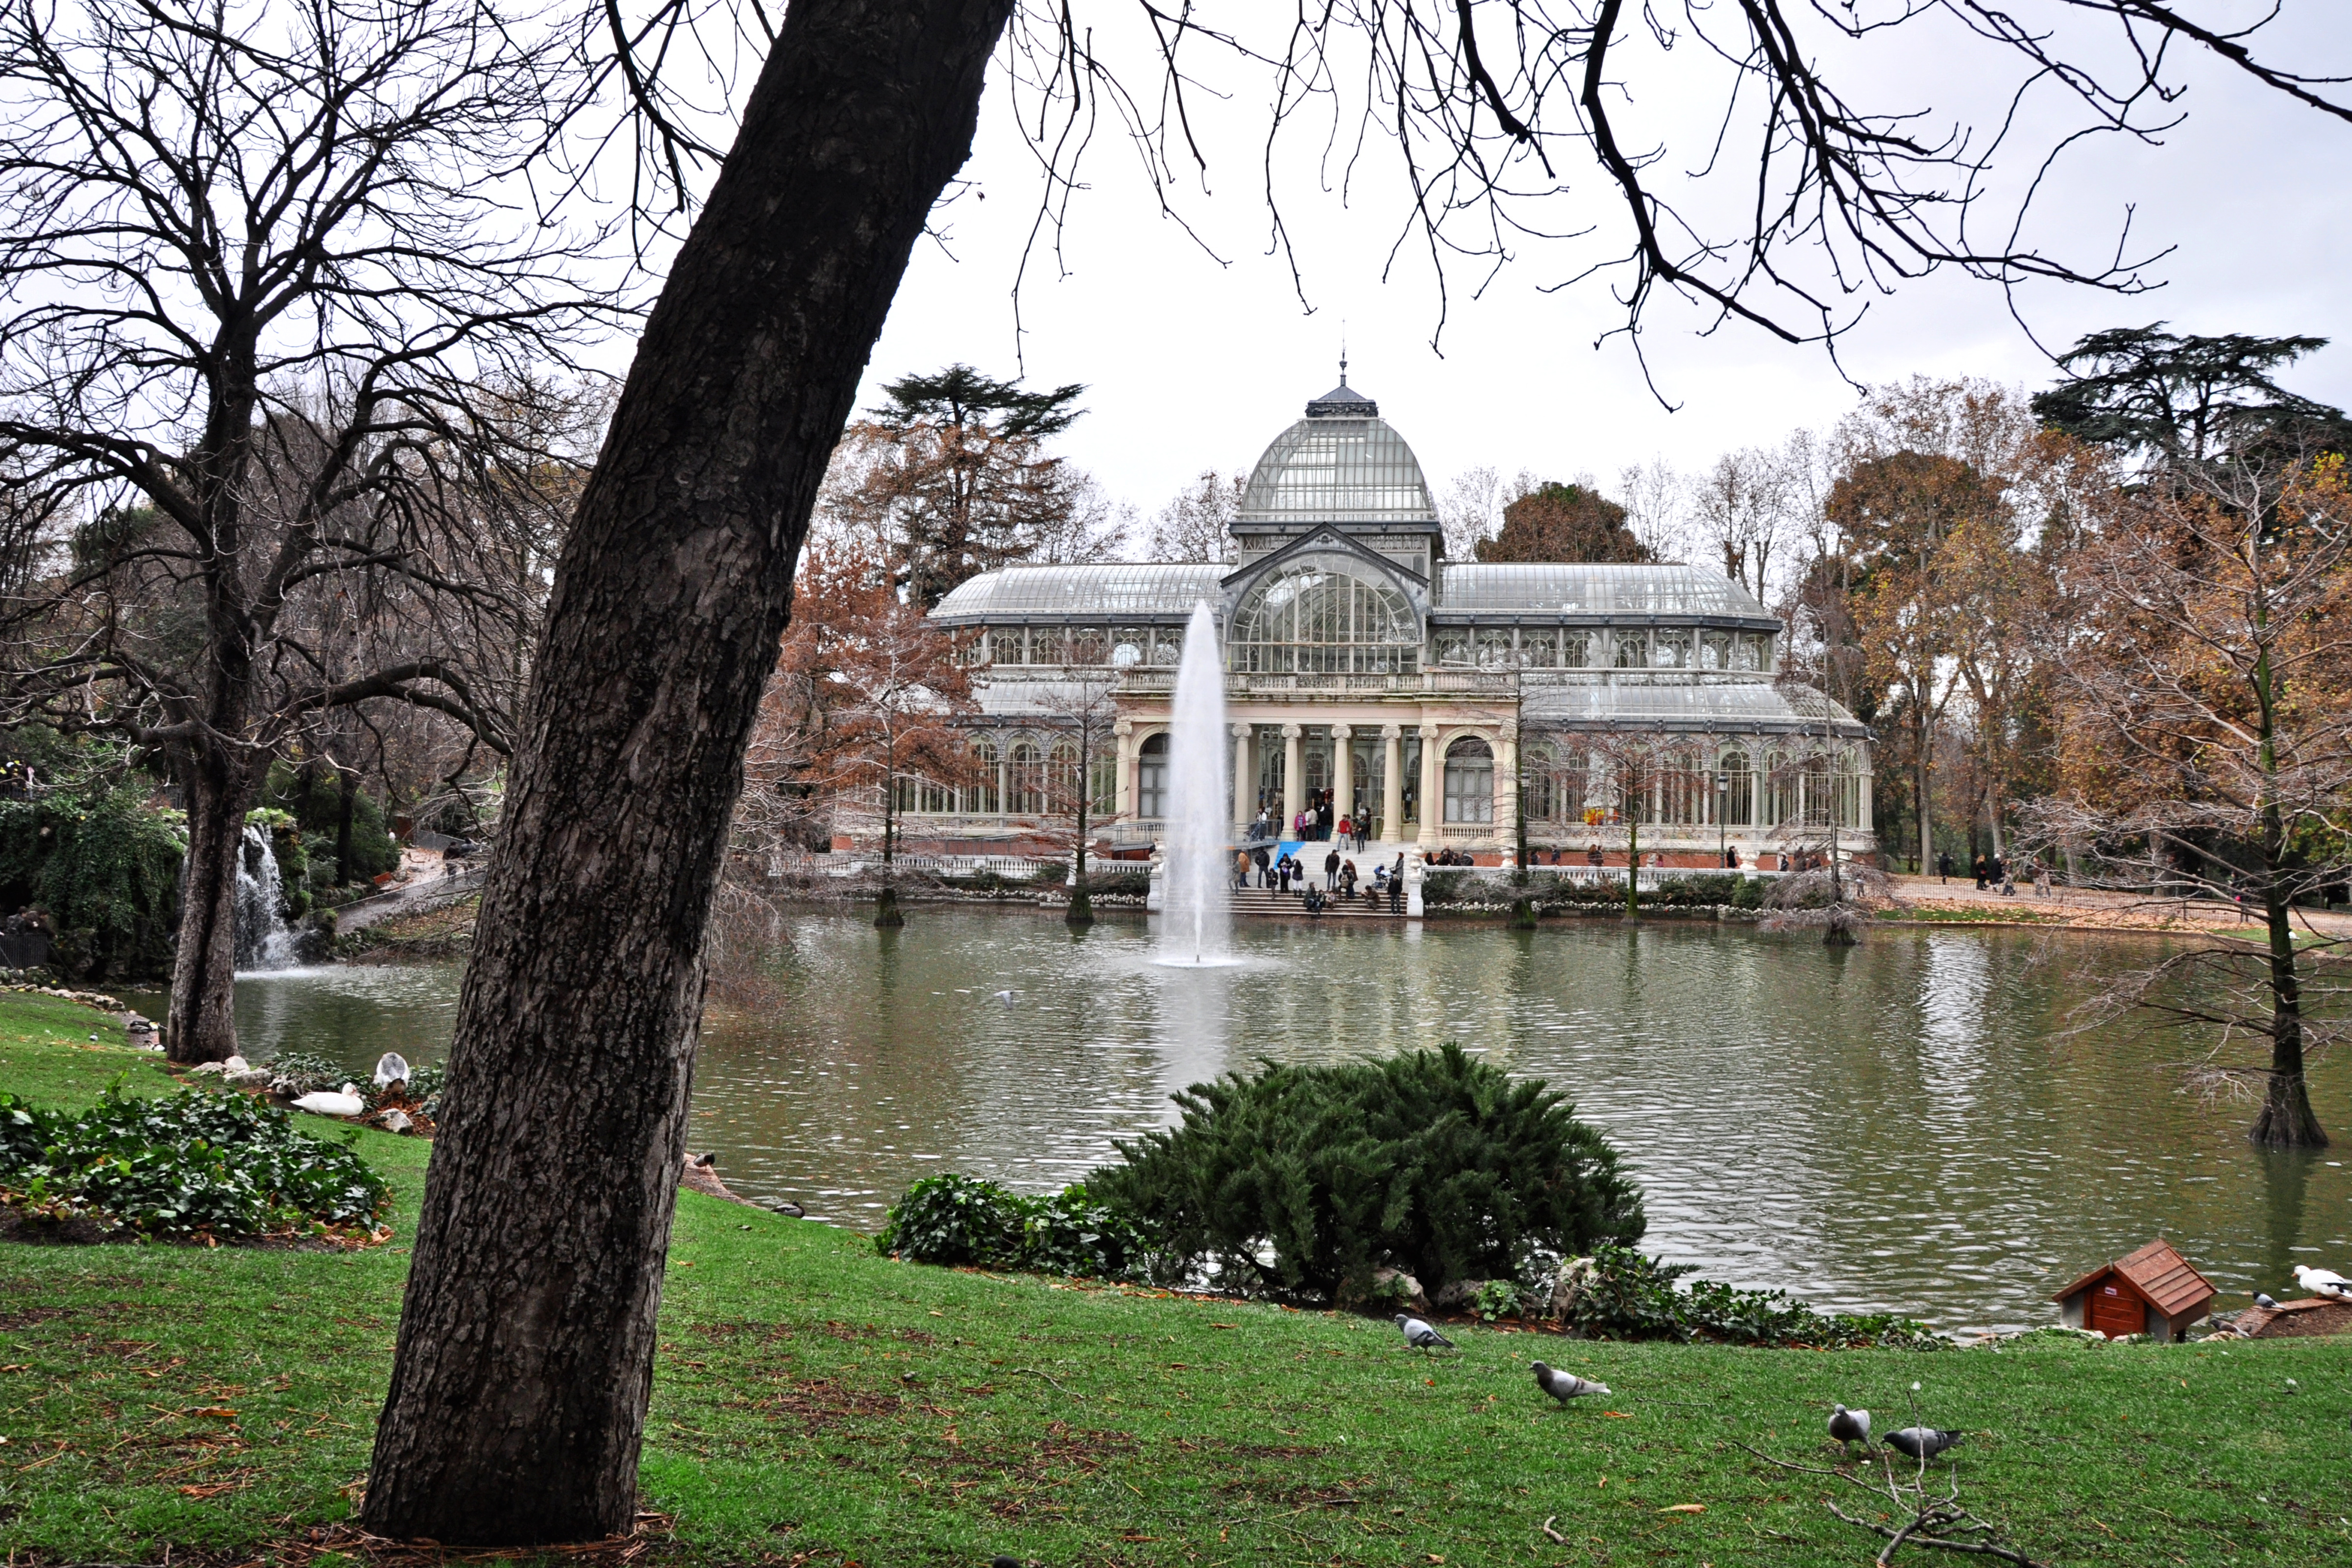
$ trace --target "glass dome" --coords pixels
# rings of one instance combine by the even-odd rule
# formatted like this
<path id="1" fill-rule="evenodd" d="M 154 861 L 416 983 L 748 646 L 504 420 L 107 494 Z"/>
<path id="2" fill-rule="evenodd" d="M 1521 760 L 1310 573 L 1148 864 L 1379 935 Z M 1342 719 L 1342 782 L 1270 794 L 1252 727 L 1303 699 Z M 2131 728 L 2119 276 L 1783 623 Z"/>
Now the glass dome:
<path id="1" fill-rule="evenodd" d="M 1337 521 L 1380 524 L 1428 524 L 1437 517 L 1430 492 L 1415 456 L 1402 436 L 1378 417 L 1377 405 L 1343 384 L 1308 405 L 1308 415 L 1271 443 L 1256 465 L 1240 505 L 1237 523 L 1280 526 Z"/>
<path id="2" fill-rule="evenodd" d="M 1360 563 L 1335 553 L 1309 552 L 1288 562 L 1253 587 L 1235 610 L 1226 639 L 1231 669 L 1246 673 L 1396 673 L 1414 670 L 1421 641 L 1419 621 L 1407 596 L 1392 584 L 1363 574 Z"/>

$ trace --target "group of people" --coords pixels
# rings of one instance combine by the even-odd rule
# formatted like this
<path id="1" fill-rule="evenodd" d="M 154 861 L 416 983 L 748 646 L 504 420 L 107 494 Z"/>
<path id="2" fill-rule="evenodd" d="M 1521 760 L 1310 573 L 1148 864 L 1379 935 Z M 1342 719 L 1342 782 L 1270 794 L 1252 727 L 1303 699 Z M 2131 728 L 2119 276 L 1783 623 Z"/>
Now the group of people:
<path id="1" fill-rule="evenodd" d="M 1237 854 L 1233 882 L 1236 889 L 1250 887 L 1254 876 L 1259 887 L 1288 895 L 1296 891 L 1308 913 L 1318 914 L 1330 904 L 1332 896 L 1349 900 L 1360 898 L 1376 908 L 1384 897 L 1391 913 L 1402 912 L 1405 855 L 1399 853 L 1393 867 L 1376 866 L 1369 881 L 1361 877 L 1353 859 L 1344 858 L 1336 845 L 1322 857 L 1322 885 L 1314 886 L 1308 867 L 1289 851 L 1273 855 L 1263 846 Z"/>
<path id="2" fill-rule="evenodd" d="M 1975 857 L 1971 868 L 1975 889 L 1979 891 L 1996 890 L 2000 897 L 2014 897 L 2017 891 L 2015 863 L 1999 855 L 1980 853 Z M 2028 858 L 2027 873 L 2037 898 L 2049 898 L 2049 870 L 2038 858 Z M 1937 863 L 1939 879 L 1948 882 L 1954 872 L 1954 862 L 1949 851 L 1938 853 Z"/>
<path id="3" fill-rule="evenodd" d="M 1301 841 L 1335 841 L 1362 853 L 1370 823 L 1365 816 L 1339 815 L 1333 790 L 1314 791 L 1308 803 L 1289 820 L 1287 837 Z M 1268 840 L 1285 836 L 1270 807 L 1265 807 L 1253 824 L 1250 836 L 1253 840 Z"/>

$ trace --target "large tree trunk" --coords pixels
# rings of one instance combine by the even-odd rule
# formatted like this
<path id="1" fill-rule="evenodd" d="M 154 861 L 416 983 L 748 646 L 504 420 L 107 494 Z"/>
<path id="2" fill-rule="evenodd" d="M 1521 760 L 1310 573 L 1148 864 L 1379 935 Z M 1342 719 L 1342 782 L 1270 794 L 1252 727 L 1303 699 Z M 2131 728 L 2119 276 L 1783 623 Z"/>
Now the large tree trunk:
<path id="1" fill-rule="evenodd" d="M 969 153 L 985 68 L 1010 0 L 802 0 L 789 7 L 726 164 L 653 312 L 559 566 L 525 729 L 465 985 L 394 1368 L 362 1517 L 371 1532 L 485 1547 L 609 1537 L 633 1527 L 637 1463 L 704 983 L 700 954 L 749 732 L 785 620 L 793 566 L 821 477 L 910 250 L 940 189 Z"/>
<path id="2" fill-rule="evenodd" d="M 200 758 L 183 769 L 190 842 L 184 861 L 181 910 L 165 1036 L 167 1060 L 183 1065 L 225 1060 L 237 1053 L 234 1004 L 236 881 L 249 790 L 236 769 Z"/>
<path id="3" fill-rule="evenodd" d="M 1934 855 L 1931 805 L 1932 759 L 1929 747 L 1929 731 L 1925 721 L 1915 724 L 1916 743 L 1915 751 L 1917 818 L 1920 851 L 1919 868 L 1922 875 L 1928 873 L 1934 865 Z"/>
<path id="4" fill-rule="evenodd" d="M 2276 867 L 2269 868 L 2264 882 L 2268 942 L 2268 974 L 2273 1004 L 2272 1026 L 2273 1058 L 2262 1110 L 2249 1132 L 2250 1141 L 2261 1147 L 2275 1149 L 2324 1148 L 2330 1143 L 2311 1105 L 2305 1075 L 2299 983 L 2290 909 L 2281 889 Z"/>

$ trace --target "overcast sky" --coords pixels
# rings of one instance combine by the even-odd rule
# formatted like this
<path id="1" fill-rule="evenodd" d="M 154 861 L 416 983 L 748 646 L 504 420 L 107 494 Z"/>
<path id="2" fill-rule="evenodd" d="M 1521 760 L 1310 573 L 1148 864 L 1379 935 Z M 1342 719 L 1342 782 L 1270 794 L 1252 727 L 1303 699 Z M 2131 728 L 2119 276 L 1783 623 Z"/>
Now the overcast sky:
<path id="1" fill-rule="evenodd" d="M 1433 487 L 1472 466 L 1603 479 L 1656 455 L 1689 469 L 1732 447 L 1776 441 L 1794 425 L 1829 426 L 1855 395 L 1821 346 L 1790 347 L 1743 324 L 1699 336 L 1706 317 L 1667 299 L 1648 318 L 1641 344 L 1670 411 L 1649 390 L 1625 338 L 1594 341 L 1622 319 L 1608 277 L 1543 292 L 1607 251 L 1623 207 L 1586 163 L 1559 164 L 1566 193 L 1547 197 L 1542 219 L 1557 230 L 1602 225 L 1587 242 L 1525 243 L 1477 299 L 1478 266 L 1453 268 L 1443 334 L 1432 268 L 1412 251 L 1381 277 L 1403 208 L 1394 163 L 1376 148 L 1359 164 L 1346 199 L 1320 186 L 1313 135 L 1291 142 L 1276 159 L 1310 313 L 1269 241 L 1260 166 L 1265 77 L 1197 61 L 1225 99 L 1196 99 L 1196 122 L 1211 166 L 1179 198 L 1206 248 L 1159 211 L 1131 154 L 1106 132 L 1088 156 L 1060 258 L 1033 251 L 1017 339 L 1011 286 L 1038 202 L 1037 161 L 1013 126 L 1003 73 L 991 82 L 967 192 L 940 216 L 944 244 L 921 244 L 869 369 L 863 406 L 882 380 L 960 361 L 1036 384 L 1084 382 L 1087 411 L 1062 448 L 1147 516 L 1202 468 L 1242 469 L 1336 377 L 1344 320 L 1351 381 L 1412 444 Z M 2078 263 L 2103 260 L 2128 211 L 2135 250 L 2178 247 L 2147 274 L 2165 286 L 2137 300 L 2044 284 L 2009 297 L 1951 270 L 1877 299 L 1840 344 L 1839 362 L 1859 381 L 1969 374 L 2042 386 L 2053 373 L 2025 329 L 2056 348 L 2095 328 L 2167 320 L 2177 331 L 2315 334 L 2343 341 L 2290 372 L 2289 385 L 2330 403 L 2352 406 L 2352 205 L 2342 194 L 2352 126 L 2301 108 L 2208 59 L 2180 58 L 2187 121 L 2154 147 L 2106 137 L 2061 164 L 2038 198 L 2033 241 Z M 1935 126 L 1996 120 L 2014 62 L 1972 39 L 1922 30 L 1849 63 L 1842 86 L 1872 108 L 1927 109 Z M 1628 60 L 1641 137 L 1665 141 L 1675 171 L 1702 163 L 1722 104 L 1688 45 L 1664 62 Z M 2286 16 L 2258 47 L 2305 70 L 2352 65 L 2345 0 L 2285 0 Z M 2047 99 L 2033 100 L 1997 171 L 1998 198 L 2009 200 L 2063 119 Z"/>

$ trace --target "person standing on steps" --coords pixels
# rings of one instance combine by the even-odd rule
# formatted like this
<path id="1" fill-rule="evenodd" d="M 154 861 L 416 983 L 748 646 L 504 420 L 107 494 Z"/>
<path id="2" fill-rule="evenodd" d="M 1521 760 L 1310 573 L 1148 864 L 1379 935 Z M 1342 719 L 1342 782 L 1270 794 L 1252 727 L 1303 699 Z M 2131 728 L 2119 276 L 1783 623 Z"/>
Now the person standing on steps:
<path id="1" fill-rule="evenodd" d="M 1339 872 L 1341 859 L 1337 845 L 1327 853 L 1324 859 L 1325 890 L 1337 890 L 1339 884 Z"/>

